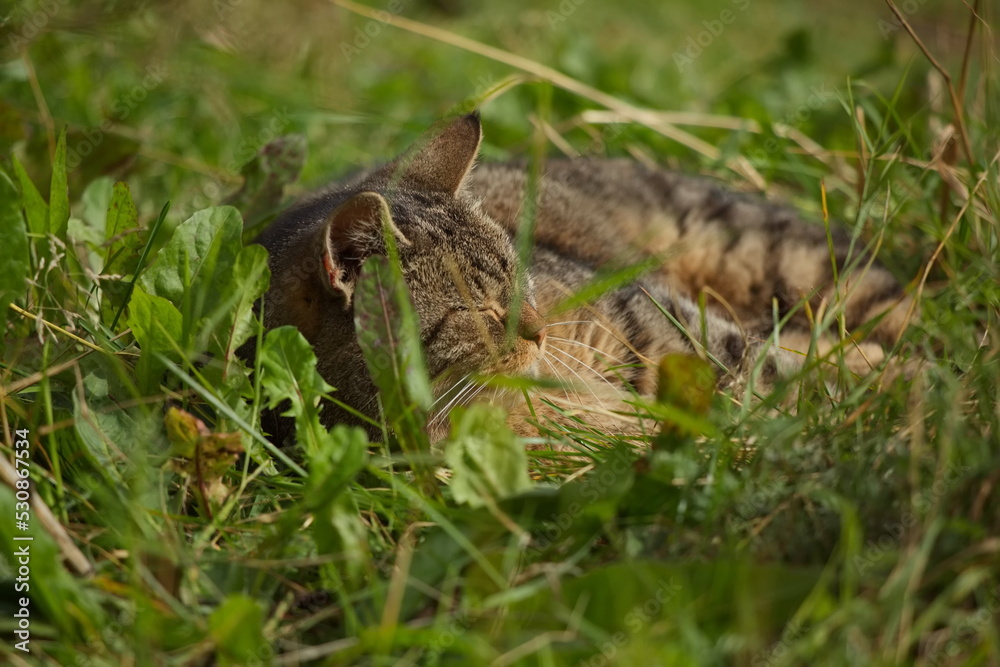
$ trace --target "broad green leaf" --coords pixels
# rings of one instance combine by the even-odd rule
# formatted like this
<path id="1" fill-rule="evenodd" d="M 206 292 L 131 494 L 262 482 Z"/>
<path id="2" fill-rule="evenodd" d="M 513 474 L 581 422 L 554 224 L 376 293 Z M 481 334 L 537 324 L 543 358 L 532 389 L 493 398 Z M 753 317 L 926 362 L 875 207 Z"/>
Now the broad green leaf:
<path id="1" fill-rule="evenodd" d="M 133 462 L 132 456 L 138 455 L 146 466 L 145 456 L 148 451 L 156 451 L 161 430 L 159 414 L 144 404 L 123 407 L 122 403 L 135 396 L 135 388 L 123 381 L 121 371 L 110 359 L 96 357 L 82 365 L 82 389 L 72 393 L 74 425 L 79 441 L 85 445 L 94 466 L 100 468 L 102 475 L 120 485 L 126 485 L 135 468 L 128 465 Z"/>
<path id="2" fill-rule="evenodd" d="M 368 444 L 366 433 L 359 427 L 350 427 L 343 425 L 337 425 L 328 432 L 325 447 L 309 459 L 309 476 L 305 498 L 308 506 L 313 509 L 320 508 L 336 496 L 349 484 L 364 465 Z"/>
<path id="3" fill-rule="evenodd" d="M 256 329 L 253 316 L 253 303 L 267 291 L 270 280 L 267 250 L 261 245 L 251 245 L 242 249 L 238 255 L 227 289 L 224 303 L 228 306 L 227 315 L 222 322 L 221 353 L 226 360 L 231 359 L 237 350 L 251 335 Z"/>
<path id="4" fill-rule="evenodd" d="M 166 368 L 158 355 L 176 360 L 182 334 L 182 316 L 170 301 L 161 297 L 148 294 L 137 285 L 130 299 L 127 321 L 141 349 L 140 358 L 136 365 L 135 372 L 140 391 L 147 396 L 157 391 Z"/>
<path id="5" fill-rule="evenodd" d="M 260 659 L 261 652 L 269 649 L 270 643 L 263 637 L 263 609 L 255 599 L 245 595 L 236 594 L 228 596 L 209 618 L 209 634 L 217 648 L 217 657 L 220 665 L 245 665 Z"/>
<path id="6" fill-rule="evenodd" d="M 0 259 L 0 314 L 0 322 L 6 322 L 8 317 L 8 304 L 24 296 L 27 277 L 30 273 L 30 262 L 29 245 L 25 223 L 20 210 L 17 188 L 5 172 L 0 171 L 0 245 L 3 249 Z"/>
<path id="7" fill-rule="evenodd" d="M 140 278 L 139 283 L 148 294 L 160 296 L 174 302 L 185 316 L 185 323 L 189 324 L 190 313 L 201 314 L 218 291 L 213 281 L 231 273 L 241 246 L 240 236 L 242 224 L 238 211 L 230 207 L 214 207 L 197 212 L 176 228 L 171 239 L 158 253 L 155 261 Z"/>
<path id="8" fill-rule="evenodd" d="M 99 245 L 104 243 L 106 236 L 108 209 L 113 196 L 113 188 L 115 181 L 111 177 L 103 176 L 92 181 L 88 184 L 80 198 L 79 216 L 88 228 L 99 231 L 100 235 Z M 102 254 L 106 256 L 106 247 Z"/>
<path id="9" fill-rule="evenodd" d="M 12 157 L 13 167 L 21 188 L 21 202 L 27 219 L 30 232 L 41 236 L 48 232 L 49 207 L 38 191 L 34 183 L 17 159 Z M 47 249 L 47 244 L 40 243 L 38 247 Z"/>
<path id="10" fill-rule="evenodd" d="M 81 269 L 85 266 L 91 270 L 100 273 L 104 264 L 104 253 L 102 246 L 105 240 L 105 225 L 108 205 L 111 197 L 113 180 L 107 177 L 101 177 L 87 184 L 80 198 L 80 203 L 69 219 L 67 230 L 67 242 L 77 247 L 77 252 L 72 254 L 73 260 L 71 266 L 76 270 L 78 261 Z"/>
<path id="11" fill-rule="evenodd" d="M 419 331 L 419 325 L 411 299 L 400 270 L 387 257 L 376 255 L 365 261 L 355 292 L 355 316 L 358 339 L 370 374 L 381 395 L 385 416 L 405 447 L 409 444 L 416 451 L 425 451 L 428 445 L 425 430 L 427 412 L 432 404 L 432 394 L 423 355 Z"/>
<path id="12" fill-rule="evenodd" d="M 144 245 L 139 233 L 138 214 L 128 186 L 123 181 L 114 184 L 110 203 L 107 208 L 104 241 L 106 245 L 102 274 L 125 276 L 135 271 L 139 256 Z M 128 292 L 129 283 L 120 279 L 104 279 L 101 284 L 103 289 L 102 310 L 102 320 L 109 323 L 119 309 Z"/>
<path id="13" fill-rule="evenodd" d="M 262 383 L 271 409 L 276 408 L 284 399 L 292 399 L 290 408 L 285 414 L 296 418 L 317 415 L 320 396 L 334 389 L 325 382 L 316 369 L 316 357 L 310 344 L 295 327 L 285 326 L 273 329 L 266 334 L 260 352 L 260 364 L 262 371 Z"/>
<path id="14" fill-rule="evenodd" d="M 176 228 L 172 237 L 158 254 L 156 260 L 141 277 L 138 284 L 149 294 L 162 297 L 176 305 L 182 316 L 182 346 L 192 352 L 206 351 L 224 360 L 223 369 L 232 361 L 235 350 L 252 332 L 252 303 L 266 291 L 269 280 L 265 250 L 259 246 L 241 247 L 242 222 L 238 212 L 229 206 L 201 210 Z"/>
<path id="15" fill-rule="evenodd" d="M 284 414 L 295 419 L 297 441 L 306 454 L 309 473 L 306 492 L 297 512 L 290 513 L 282 528 L 284 535 L 299 530 L 301 514 L 314 513 L 311 535 L 320 553 L 334 553 L 338 555 L 338 567 L 346 566 L 346 576 L 356 582 L 369 569 L 371 561 L 368 549 L 367 530 L 360 518 L 352 496 L 344 493 L 364 466 L 368 443 L 367 437 L 362 428 L 339 425 L 329 431 L 320 424 L 320 397 L 332 389 L 318 373 L 312 348 L 299 331 L 292 327 L 278 327 L 266 335 L 260 351 L 261 381 L 270 408 L 274 409 L 286 399 L 290 402 L 289 408 Z M 325 577 L 331 585 L 339 579 L 335 571 L 324 567 Z"/>
<path id="16" fill-rule="evenodd" d="M 66 132 L 64 128 L 58 139 L 55 156 L 53 161 L 50 192 L 48 232 L 65 242 L 70 212 L 69 201 L 69 193 L 66 169 Z"/>
<path id="17" fill-rule="evenodd" d="M 311 346 L 297 329 L 287 326 L 270 330 L 265 337 L 260 351 L 261 383 L 270 408 L 275 410 L 285 399 L 289 400 L 289 408 L 282 414 L 294 418 L 298 443 L 311 458 L 323 447 L 328 435 L 319 420 L 321 395 L 334 389 L 325 382 L 316 369 L 316 358 Z"/>
<path id="18" fill-rule="evenodd" d="M 138 215 L 128 184 L 119 181 L 114 184 L 105 222 L 105 241 L 106 245 L 104 273 L 126 273 L 133 269 L 143 246 L 138 234 L 133 232 L 139 232 Z"/>
<path id="19" fill-rule="evenodd" d="M 452 436 L 445 447 L 445 458 L 452 471 L 451 490 L 456 501 L 475 507 L 485 504 L 485 498 L 501 499 L 528 489 L 532 486 L 528 474 L 528 463 L 524 445 L 506 425 L 503 410 L 483 405 L 472 405 L 468 409 L 461 411 L 454 423 Z"/>

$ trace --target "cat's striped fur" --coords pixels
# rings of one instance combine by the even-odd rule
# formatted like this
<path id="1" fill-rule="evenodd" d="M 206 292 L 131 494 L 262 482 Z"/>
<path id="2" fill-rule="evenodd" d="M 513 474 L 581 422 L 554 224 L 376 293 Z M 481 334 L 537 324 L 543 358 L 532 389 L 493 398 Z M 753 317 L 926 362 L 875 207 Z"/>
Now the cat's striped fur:
<path id="1" fill-rule="evenodd" d="M 803 222 L 793 210 L 722 190 L 707 181 L 622 160 L 583 159 L 549 161 L 540 180 L 529 288 L 521 306 L 512 308 L 517 261 L 512 242 L 519 228 L 529 183 L 525 164 L 483 164 L 472 170 L 482 133 L 478 117 L 472 114 L 437 128 L 397 160 L 331 187 L 286 211 L 261 237 L 271 256 L 272 283 L 265 304 L 265 326 L 296 325 L 316 348 L 320 372 L 337 390 L 337 398 L 363 413 L 376 418 L 377 399 L 356 340 L 351 298 L 354 283 L 366 257 L 384 251 L 379 211 L 391 212 L 404 274 L 419 316 L 428 365 L 442 398 L 439 407 L 463 402 L 478 392 L 462 384 L 473 373 L 527 373 L 554 376 L 587 388 L 573 391 L 576 408 L 598 407 L 607 414 L 622 389 L 648 394 L 655 390 L 655 364 L 667 353 L 712 354 L 734 376 L 754 362 L 771 325 L 774 299 L 783 314 L 809 296 L 814 311 L 832 297 L 834 263 L 840 273 L 847 331 L 860 331 L 871 320 L 871 340 L 891 344 L 903 328 L 907 299 L 897 281 L 877 263 L 859 262 L 848 272 L 849 238 L 841 231 Z M 545 321 L 552 308 L 595 278 L 597 271 L 634 264 L 656 257 L 658 268 L 632 283 Z M 798 355 L 771 350 L 763 363 L 765 377 L 795 363 Z M 784 342 L 809 329 L 805 308 L 797 308 Z M 331 405 L 323 411 L 327 424 L 356 421 L 348 413 Z M 505 339 L 506 319 L 519 310 L 518 339 Z M 860 359 L 878 363 L 882 348 L 866 342 Z M 697 307 L 695 299 L 702 291 L 710 295 L 707 309 Z M 527 432 L 516 409 L 512 420 L 520 433 Z M 440 436 L 447 421 L 438 417 L 433 435 Z M 796 347 L 806 349 L 809 336 L 802 334 Z M 662 308 L 683 326 L 684 332 L 663 315 Z"/>

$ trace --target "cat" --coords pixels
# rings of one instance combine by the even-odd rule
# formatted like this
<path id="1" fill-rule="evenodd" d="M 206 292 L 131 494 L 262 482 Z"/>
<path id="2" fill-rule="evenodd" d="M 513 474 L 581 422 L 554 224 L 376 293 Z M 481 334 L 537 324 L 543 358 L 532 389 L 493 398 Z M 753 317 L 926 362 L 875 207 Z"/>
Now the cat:
<path id="1" fill-rule="evenodd" d="M 721 189 L 709 181 L 620 159 L 577 158 L 546 161 L 538 184 L 532 256 L 519 299 L 516 241 L 530 184 L 527 163 L 475 164 L 483 134 L 476 112 L 438 125 L 394 161 L 359 173 L 297 203 L 278 216 L 257 241 L 268 249 L 272 281 L 264 300 L 264 327 L 296 326 L 316 350 L 318 370 L 350 411 L 331 403 L 323 406 L 323 422 L 363 425 L 374 439 L 381 434 L 351 411 L 378 421 L 379 401 L 357 341 L 352 296 L 367 257 L 386 252 L 382 211 L 388 211 L 403 273 L 419 318 L 422 344 L 438 401 L 430 422 L 431 438 L 446 436 L 448 411 L 478 393 L 470 378 L 500 374 L 558 378 L 575 388 L 550 392 L 564 407 L 533 418 L 558 420 L 574 410 L 593 412 L 599 429 L 623 430 L 620 398 L 655 393 L 659 359 L 673 353 L 708 356 L 720 364 L 719 383 L 745 376 L 757 364 L 763 385 L 800 364 L 803 355 L 784 350 L 809 350 L 810 314 L 834 298 L 834 263 L 840 274 L 844 326 L 848 332 L 866 331 L 870 340 L 847 344 L 859 374 L 883 360 L 882 346 L 893 344 L 905 326 L 909 300 L 899 282 L 877 262 L 848 262 L 852 243 L 844 231 L 802 221 L 794 210 Z M 652 269 L 635 280 L 550 318 L 553 309 L 602 274 L 644 262 Z M 538 434 L 511 396 L 505 396 L 511 425 L 521 435 Z M 764 343 L 773 326 L 773 303 L 789 321 L 781 333 L 781 349 Z M 279 422 L 270 428 L 279 440 L 288 434 Z M 708 307 L 697 305 L 703 293 Z"/>

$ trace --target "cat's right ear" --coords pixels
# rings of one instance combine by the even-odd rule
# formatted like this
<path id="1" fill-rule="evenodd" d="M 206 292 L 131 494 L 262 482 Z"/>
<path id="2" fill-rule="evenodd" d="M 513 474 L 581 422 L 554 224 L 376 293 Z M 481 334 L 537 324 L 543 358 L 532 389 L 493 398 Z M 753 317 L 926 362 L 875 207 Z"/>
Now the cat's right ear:
<path id="1" fill-rule="evenodd" d="M 392 221 L 389 205 L 382 196 L 374 192 L 362 192 L 345 201 L 329 214 L 321 230 L 317 241 L 321 244 L 322 252 L 321 280 L 331 293 L 342 298 L 346 307 L 350 304 L 361 266 L 370 255 L 385 253 L 385 233 L 387 228 L 403 246 L 410 243 Z"/>
<path id="2" fill-rule="evenodd" d="M 453 194 L 457 192 L 475 163 L 482 137 L 482 127 L 478 113 L 472 113 L 433 127 L 413 146 L 389 166 L 394 175 L 417 187 L 432 191 Z"/>

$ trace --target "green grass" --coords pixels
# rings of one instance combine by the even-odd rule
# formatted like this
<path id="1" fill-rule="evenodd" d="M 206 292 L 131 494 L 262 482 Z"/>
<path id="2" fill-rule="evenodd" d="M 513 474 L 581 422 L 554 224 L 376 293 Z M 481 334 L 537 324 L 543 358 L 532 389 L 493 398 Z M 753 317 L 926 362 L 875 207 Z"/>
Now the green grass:
<path id="1" fill-rule="evenodd" d="M 375 24 L 335 3 L 191 2 L 167 5 L 89 0 L 69 3 L 26 1 L 0 11 L 0 308 L 4 315 L 0 413 L 7 466 L 0 470 L 0 657 L 15 664 L 751 664 L 1000 664 L 1000 336 L 1000 247 L 995 7 L 981 2 L 970 42 L 968 9 L 953 2 L 902 3 L 901 11 L 951 79 L 963 108 L 958 116 L 935 68 L 882 4 L 833 2 L 545 3 L 398 2 L 371 5 L 416 23 Z M 239 215 L 214 206 L 236 201 L 249 224 L 264 222 L 282 202 L 358 167 L 394 156 L 441 114 L 488 96 L 482 106 L 486 160 L 527 155 L 538 148 L 542 120 L 552 128 L 541 150 L 643 157 L 791 201 L 813 216 L 843 220 L 919 298 L 921 310 L 892 356 L 921 364 L 911 380 L 886 381 L 878 392 L 853 379 L 831 396 L 811 370 L 760 402 L 719 393 L 706 415 L 655 404 L 651 447 L 640 448 L 587 428 L 553 430 L 549 437 L 586 449 L 580 458 L 522 449 L 493 410 L 473 409 L 456 416 L 450 441 L 430 451 L 418 427 L 429 399 L 419 377 L 384 373 L 386 425 L 399 433 L 397 450 L 370 444 L 358 430 L 319 427 L 315 399 L 330 390 L 315 373 L 310 348 L 292 330 L 263 335 L 249 308 L 267 281 L 261 248 L 244 246 Z M 260 411 L 291 394 L 299 447 L 278 451 L 260 435 Z M 366 288 L 363 308 L 406 307 L 391 261 Z M 25 469 L 32 480 L 29 531 L 16 526 L 16 478 Z M 29 592 L 19 592 L 15 537 L 32 535 Z M 16 649 L 18 597 L 30 596 L 30 654 Z M 233 351 L 257 337 L 256 369 L 247 369 Z M 609 109 L 632 117 L 620 125 L 591 123 Z M 690 63 L 678 57 L 700 38 L 704 44 Z M 500 52 L 453 43 L 461 36 Z M 688 134 L 679 142 L 664 117 Z M 272 153 L 244 167 L 268 143 Z M 637 110 L 689 116 L 638 116 Z"/>

